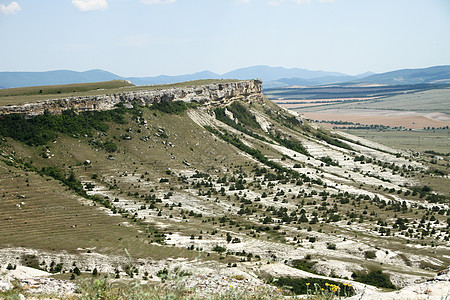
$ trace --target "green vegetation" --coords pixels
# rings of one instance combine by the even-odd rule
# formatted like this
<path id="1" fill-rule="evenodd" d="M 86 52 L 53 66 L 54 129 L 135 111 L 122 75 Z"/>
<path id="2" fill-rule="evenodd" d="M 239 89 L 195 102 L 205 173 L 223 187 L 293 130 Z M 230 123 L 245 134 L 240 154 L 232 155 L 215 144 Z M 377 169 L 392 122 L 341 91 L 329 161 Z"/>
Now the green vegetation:
<path id="1" fill-rule="evenodd" d="M 31 146 L 37 146 L 46 144 L 48 142 L 56 139 L 59 133 L 78 137 L 82 135 L 91 135 L 93 130 L 105 132 L 109 129 L 107 122 L 113 122 L 119 124 L 125 124 L 124 114 L 125 110 L 119 106 L 117 109 L 106 111 L 97 111 L 76 113 L 74 110 L 65 110 L 61 115 L 56 115 L 46 112 L 33 118 L 27 118 L 21 115 L 15 114 L 0 116 L 0 136 L 6 137 L 10 137 Z M 111 152 L 114 148 L 110 142 L 106 147 Z"/>
<path id="2" fill-rule="evenodd" d="M 268 142 L 268 140 L 262 136 L 246 128 L 245 125 L 249 126 L 255 129 L 261 128 L 257 122 L 256 119 L 244 106 L 240 104 L 232 105 L 228 107 L 238 114 L 235 117 L 243 123 L 237 123 L 228 117 L 225 112 L 226 108 L 217 108 L 214 110 L 216 119 L 248 135 L 258 139 L 264 141 Z M 242 117 L 246 114 L 249 114 L 245 117 Z M 241 118 L 240 120 L 238 116 Z"/>
<path id="3" fill-rule="evenodd" d="M 282 277 L 274 279 L 273 283 L 279 287 L 288 289 L 292 291 L 295 295 L 323 295 L 325 291 L 328 292 L 332 292 L 333 296 L 353 296 L 355 293 L 354 288 L 350 285 L 342 283 L 324 279 L 316 278 L 296 278 Z M 329 296 L 331 297 L 326 299 L 333 299 L 332 295 Z"/>
<path id="4" fill-rule="evenodd" d="M 127 300 L 132 299 L 161 300 L 177 299 L 182 300 L 198 300 L 205 299 L 205 297 L 196 293 L 191 289 L 185 287 L 182 278 L 183 274 L 179 274 L 173 283 L 169 285 L 162 284 L 154 285 L 147 284 L 143 286 L 139 281 L 123 282 L 114 282 L 107 279 L 85 278 L 78 279 L 76 283 L 79 288 L 77 292 L 73 295 L 62 296 L 55 294 L 43 294 L 29 293 L 17 283 L 14 284 L 14 288 L 5 292 L 0 292 L 1 299 L 21 299 L 21 295 L 39 298 L 50 298 L 65 299 L 69 300 L 74 299 L 90 300 L 107 299 Z M 255 291 L 243 291 L 230 287 L 228 290 L 208 296 L 207 299 L 216 300 L 243 299 L 241 300 L 263 300 L 280 299 L 282 296 L 278 290 L 263 287 Z"/>
<path id="5" fill-rule="evenodd" d="M 244 144 L 237 136 L 231 135 L 227 133 L 223 134 L 217 130 L 209 126 L 204 126 L 204 128 L 213 133 L 225 141 L 233 145 L 239 149 L 249 154 L 262 163 L 269 167 L 281 172 L 285 172 L 293 175 L 296 177 L 300 177 L 299 173 L 291 169 L 283 167 L 283 166 L 270 160 L 265 156 L 258 150 L 250 147 Z"/>
<path id="6" fill-rule="evenodd" d="M 350 150 L 354 150 L 353 148 L 344 142 L 343 142 L 336 137 L 333 136 L 319 129 L 318 131 L 313 134 L 320 140 L 322 140 L 326 142 L 331 145 Z"/>
<path id="7" fill-rule="evenodd" d="M 238 119 L 241 124 L 251 127 L 255 129 L 261 129 L 259 124 L 257 121 L 255 116 L 243 105 L 239 102 L 235 101 L 228 106 L 227 107 L 228 110 L 232 112 L 234 117 Z"/>
<path id="8" fill-rule="evenodd" d="M 376 257 L 376 252 L 374 251 L 365 251 L 364 253 L 364 257 L 367 259 L 375 259 Z"/>
<path id="9" fill-rule="evenodd" d="M 85 192 L 81 183 L 76 177 L 74 173 L 70 172 L 68 175 L 64 174 L 61 170 L 55 167 L 43 167 L 39 172 L 40 174 L 45 175 L 52 177 L 57 180 L 61 181 L 63 183 L 69 188 L 79 195 L 85 197 L 87 196 L 86 192 Z"/>
<path id="10" fill-rule="evenodd" d="M 113 209 L 111 202 L 98 196 L 94 195 L 88 195 L 85 190 L 81 182 L 76 178 L 75 174 L 71 171 L 68 175 L 64 174 L 61 170 L 56 167 L 43 167 L 38 173 L 42 175 L 46 175 L 51 177 L 59 181 L 65 185 L 77 194 L 87 199 L 89 199 L 104 206 L 104 207 L 109 209 Z"/>
<path id="11" fill-rule="evenodd" d="M 339 166 L 339 163 L 338 163 L 328 156 L 323 156 L 325 157 L 320 157 L 319 160 L 320 160 L 326 164 L 328 166 L 330 165 L 335 166 Z"/>
<path id="12" fill-rule="evenodd" d="M 366 274 L 357 274 L 355 273 L 351 276 L 355 279 L 354 280 L 367 284 L 383 288 L 395 289 L 396 288 L 392 283 L 390 280 L 389 276 L 385 274 L 380 270 L 373 270 Z"/>
<path id="13" fill-rule="evenodd" d="M 282 137 L 280 133 L 277 132 L 276 135 L 270 135 L 272 139 L 273 139 L 285 147 L 303 154 L 307 156 L 311 156 L 310 155 L 304 146 L 298 141 L 289 138 L 283 137 Z"/>
<path id="14" fill-rule="evenodd" d="M 292 266 L 298 269 L 308 272 L 313 273 L 317 273 L 313 270 L 313 266 L 318 262 L 316 261 L 312 261 L 309 259 L 304 259 L 300 260 L 296 260 L 292 261 Z"/>
<path id="15" fill-rule="evenodd" d="M 195 107 L 197 105 L 194 103 L 187 103 L 183 101 L 163 101 L 156 103 L 152 104 L 150 108 L 156 110 L 166 113 L 171 114 L 177 114 L 179 115 L 183 113 L 189 108 Z"/>
<path id="16" fill-rule="evenodd" d="M 423 152 L 425 153 L 434 155 L 445 156 L 450 156 L 450 152 L 446 153 L 443 153 L 437 152 L 433 150 L 427 150 Z"/>
<path id="17" fill-rule="evenodd" d="M 105 151 L 112 153 L 112 152 L 116 152 L 118 148 L 116 144 L 111 140 L 107 140 L 107 141 L 101 144 L 99 144 L 100 147 L 105 149 Z"/>

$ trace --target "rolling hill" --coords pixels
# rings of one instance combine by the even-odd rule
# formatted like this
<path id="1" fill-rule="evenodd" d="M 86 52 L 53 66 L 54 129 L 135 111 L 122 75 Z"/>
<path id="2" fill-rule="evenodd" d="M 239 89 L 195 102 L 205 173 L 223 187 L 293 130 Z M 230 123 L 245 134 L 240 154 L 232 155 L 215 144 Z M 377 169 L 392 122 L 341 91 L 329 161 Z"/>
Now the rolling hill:
<path id="1" fill-rule="evenodd" d="M 426 68 L 416 69 L 405 69 L 373 75 L 357 80 L 357 82 L 372 83 L 391 85 L 416 84 L 430 83 L 433 84 L 446 84 L 450 83 L 450 66 L 449 65 L 445 66 L 438 66 Z"/>
<path id="2" fill-rule="evenodd" d="M 91 70 L 83 72 L 79 72 L 67 70 L 56 70 L 58 71 L 36 72 L 0 72 L 0 88 L 7 88 L 28 87 L 33 86 L 54 85 L 96 82 L 123 79 L 121 77 L 109 72 L 101 70 Z"/>
<path id="3" fill-rule="evenodd" d="M 204 79 L 242 79 L 259 78 L 265 81 L 271 81 L 281 78 L 292 77 L 309 79 L 330 76 L 332 77 L 331 81 L 336 81 L 333 76 L 346 76 L 345 74 L 332 72 L 316 71 L 311 71 L 304 69 L 289 69 L 280 67 L 258 66 L 242 68 L 223 74 L 218 74 L 208 71 L 204 71 L 191 74 L 173 76 L 163 75 L 152 77 L 124 77 L 108 72 L 101 70 L 92 70 L 84 72 L 67 71 L 67 70 L 43 72 L 0 72 L 0 88 L 8 88 L 32 86 L 43 85 L 50 85 L 113 80 L 127 80 L 137 85 L 145 85 L 164 84 Z M 322 84 L 323 80 L 328 81 L 326 78 L 321 81 L 318 79 Z M 353 77 L 345 77 L 348 79 Z"/>

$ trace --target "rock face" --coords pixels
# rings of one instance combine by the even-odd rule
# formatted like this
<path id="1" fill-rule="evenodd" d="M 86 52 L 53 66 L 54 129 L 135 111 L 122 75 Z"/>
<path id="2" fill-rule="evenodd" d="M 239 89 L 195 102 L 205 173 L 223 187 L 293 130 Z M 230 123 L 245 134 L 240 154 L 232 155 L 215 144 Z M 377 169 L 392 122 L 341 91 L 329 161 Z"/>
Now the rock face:
<path id="1" fill-rule="evenodd" d="M 249 101 L 256 101 L 262 98 L 262 80 L 249 80 L 229 83 L 222 83 L 180 88 L 174 88 L 155 90 L 132 91 L 123 93 L 93 96 L 73 97 L 47 100 L 21 105 L 0 107 L 0 114 L 9 114 L 16 113 L 31 116 L 42 114 L 47 110 L 54 114 L 60 114 L 63 110 L 74 109 L 81 111 L 109 110 L 119 103 L 129 104 L 136 103 L 143 106 L 166 101 L 178 101 L 207 103 L 215 105 L 239 99 L 241 100 L 245 98 Z"/>

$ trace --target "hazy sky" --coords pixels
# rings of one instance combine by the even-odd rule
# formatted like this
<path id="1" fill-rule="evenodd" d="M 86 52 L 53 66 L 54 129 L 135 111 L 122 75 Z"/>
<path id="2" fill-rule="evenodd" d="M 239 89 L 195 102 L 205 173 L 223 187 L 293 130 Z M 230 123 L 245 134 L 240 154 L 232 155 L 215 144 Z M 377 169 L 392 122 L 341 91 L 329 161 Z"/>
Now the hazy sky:
<path id="1" fill-rule="evenodd" d="M 255 65 L 267 65 L 342 72 L 351 75 L 368 71 L 383 72 L 403 68 L 416 68 L 437 65 L 450 64 L 450 0 L 15 0 L 0 0 L 0 71 L 41 71 L 63 69 L 82 71 L 92 69 L 102 69 L 124 76 L 151 76 L 163 74 L 174 75 L 208 70 L 219 73 L 224 73 L 237 68 Z"/>

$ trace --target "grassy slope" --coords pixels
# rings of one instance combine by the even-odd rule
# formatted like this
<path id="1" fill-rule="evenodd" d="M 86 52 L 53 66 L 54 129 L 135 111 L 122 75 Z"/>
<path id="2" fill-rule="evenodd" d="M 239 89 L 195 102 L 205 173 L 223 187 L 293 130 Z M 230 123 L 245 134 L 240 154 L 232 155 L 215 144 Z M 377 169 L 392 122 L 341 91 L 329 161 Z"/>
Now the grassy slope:
<path id="1" fill-rule="evenodd" d="M 158 210 L 148 210 L 142 215 L 151 226 L 156 225 L 166 233 L 175 232 L 185 237 L 203 235 L 205 240 L 212 239 L 224 241 L 227 231 L 261 245 L 257 251 L 265 254 L 265 242 L 276 244 L 296 251 L 295 243 L 290 242 L 294 236 L 303 240 L 304 253 L 311 253 L 317 258 L 349 260 L 332 253 L 323 253 L 320 243 L 331 242 L 341 247 L 342 237 L 360 243 L 409 254 L 420 253 L 422 259 L 440 260 L 447 265 L 448 259 L 442 257 L 447 248 L 408 248 L 405 238 L 398 236 L 384 237 L 373 231 L 378 219 L 387 220 L 391 226 L 398 216 L 419 220 L 426 212 L 422 210 L 401 212 L 380 208 L 370 201 L 358 200 L 342 203 L 330 196 L 325 205 L 321 195 L 309 195 L 312 191 L 337 193 L 337 189 L 316 184 L 304 184 L 300 186 L 279 180 L 271 180 L 275 184 L 271 188 L 266 180 L 260 187 L 247 185 L 245 190 L 233 192 L 227 190 L 227 195 L 201 196 L 190 178 L 188 184 L 182 183 L 178 176 L 183 173 L 189 176 L 196 170 L 209 174 L 216 189 L 221 189 L 216 180 L 226 174 L 229 178 L 246 173 L 245 178 L 251 184 L 254 180 L 254 165 L 261 166 L 233 146 L 228 145 L 192 121 L 188 114 L 172 115 L 144 109 L 145 126 L 130 119 L 127 125 L 112 124 L 106 136 L 95 133 L 93 137 L 59 137 L 55 143 L 48 143 L 51 159 L 40 158 L 43 148 L 30 148 L 13 141 L 8 141 L 9 147 L 3 145 L 2 150 L 28 161 L 32 160 L 35 166 L 57 166 L 67 171 L 72 169 L 81 180 L 91 180 L 93 173 L 99 176 L 94 182 L 98 187 L 104 186 L 111 199 L 120 198 L 120 203 L 134 213 L 141 204 L 149 205 L 140 196 L 152 194 L 163 200 L 161 204 L 157 203 Z M 147 245 L 154 238 L 138 232 L 143 229 L 139 224 L 128 228 L 116 225 L 124 221 L 133 222 L 128 219 L 97 214 L 95 208 L 81 205 L 72 193 L 53 180 L 31 174 L 28 188 L 25 182 L 25 172 L 2 164 L 4 195 L 0 204 L 0 232 L 4 233 L 0 239 L 0 246 L 24 246 L 49 250 L 64 250 L 73 251 L 79 247 L 97 247 L 97 252 L 123 254 L 123 248 L 127 248 L 134 257 L 164 258 L 181 256 L 192 258 L 199 254 L 181 247 L 164 247 Z M 368 178 L 353 166 L 364 168 L 367 164 L 354 163 L 353 159 L 358 153 L 335 147 L 315 139 L 311 128 L 297 127 L 288 128 L 283 125 L 283 114 L 274 104 L 254 105 L 250 109 L 272 112 L 270 120 L 278 130 L 308 146 L 313 158 L 290 155 L 292 159 L 281 160 L 283 152 L 275 146 L 236 132 L 240 139 L 246 144 L 259 150 L 270 159 L 291 168 L 296 161 L 310 166 L 298 170 L 303 174 L 326 179 L 333 173 L 332 184 L 343 184 L 366 191 L 378 193 L 393 201 L 397 193 L 390 193 L 374 184 L 365 184 Z M 321 217 L 325 212 L 318 207 L 330 209 L 335 203 L 344 220 L 339 223 L 323 221 L 319 224 L 301 224 L 301 231 L 295 223 L 283 224 L 280 231 L 257 232 L 244 226 L 262 226 L 261 218 L 268 215 L 278 218 L 267 209 L 271 206 L 288 208 L 290 214 L 304 207 L 310 220 L 314 211 Z M 90 139 L 105 140 L 113 137 L 119 148 L 119 152 L 112 154 L 115 160 L 109 160 L 106 152 L 89 145 Z M 341 175 L 341 168 L 323 166 L 317 159 L 325 155 L 336 156 L 346 173 Z M 250 198 L 260 196 L 264 191 L 270 195 L 265 200 L 245 205 L 234 196 L 248 194 Z M 242 226 L 230 225 L 223 226 L 209 220 L 210 212 L 216 217 L 226 215 Z M 445 179 L 428 176 L 421 178 L 420 172 L 412 172 L 411 177 L 415 180 L 424 182 Z M 354 256 L 351 261 L 371 268 L 379 263 Z M 241 215 L 236 213 L 242 205 L 255 210 L 255 214 Z M 191 209 L 204 214 L 200 218 L 188 216 L 186 220 L 182 219 Z M 389 263 L 384 263 L 383 268 L 402 272 L 402 267 Z M 391 171 L 374 168 L 375 175 L 388 176 Z M 312 235 L 319 237 L 319 244 L 308 243 L 307 238 Z M 233 131 L 229 126 L 217 122 L 217 129 Z M 432 242 L 435 237 L 427 237 L 423 240 L 417 239 L 413 243 Z M 401 196 L 403 200 L 422 201 L 416 196 Z M 364 210 L 368 212 L 363 222 L 358 225 L 358 219 Z M 14 205 L 22 201 L 27 202 L 21 211 Z M 162 199 L 171 190 L 177 197 Z M 46 208 L 53 210 L 48 218 L 42 213 Z M 127 133 L 133 138 L 127 141 L 119 137 Z M 444 225 L 446 216 L 434 214 Z M 162 177 L 170 179 L 168 184 L 158 182 Z M 82 163 L 88 159 L 93 163 L 86 167 Z M 182 203 L 182 207 L 168 208 L 173 204 Z M 23 200 L 17 198 L 19 192 L 27 197 Z M 274 197 L 282 189 L 286 195 Z M 158 137 L 162 130 L 168 138 Z M 346 218 L 352 212 L 356 212 L 356 217 Z M 348 176 L 355 179 L 355 183 L 349 183 Z M 399 190 L 400 181 L 392 183 Z M 352 222 L 354 227 L 346 226 L 347 221 Z M 218 234 L 211 235 L 212 230 L 219 230 Z M 109 189 L 115 183 L 119 189 Z M 10 215 L 15 217 L 11 220 L 4 220 Z M 201 187 L 203 193 L 209 190 L 205 187 Z M 161 216 L 157 215 L 159 209 L 163 212 Z M 307 191 L 299 197 L 302 189 Z M 264 134 L 259 128 L 257 134 Z M 173 175 L 165 173 L 170 169 Z M 265 225 L 273 227 L 276 223 Z M 311 231 L 306 230 L 311 225 Z M 69 227 L 76 224 L 76 228 Z"/>
<path id="2" fill-rule="evenodd" d="M 123 223 L 131 221 L 118 216 L 108 216 L 102 208 L 80 198 L 69 191 L 57 181 L 28 172 L 24 172 L 0 163 L 2 194 L 0 204 L 0 246 L 5 247 L 22 247 L 38 249 L 48 251 L 67 251 L 71 253 L 78 253 L 79 248 L 85 249 L 92 248 L 97 252 L 104 254 L 125 255 L 124 248 L 128 250 L 133 257 L 146 257 L 156 259 L 170 257 L 195 257 L 181 249 L 149 245 L 149 239 L 143 231 L 145 227 L 135 224 L 128 227 Z M 15 205 L 25 203 L 20 208 Z"/>
<path id="3" fill-rule="evenodd" d="M 109 160 L 106 152 L 102 151 L 98 152 L 87 144 L 90 138 L 75 139 L 64 137 L 59 138 L 49 149 L 54 156 L 50 159 L 45 159 L 39 156 L 44 146 L 34 149 L 15 142 L 14 148 L 18 156 L 28 158 L 37 166 L 56 166 L 67 171 L 74 170 L 79 178 L 87 180 L 95 173 L 100 175 L 101 180 L 109 181 L 110 178 L 115 177 L 120 188 L 125 191 L 146 193 L 150 188 L 138 187 L 139 176 L 147 172 L 151 187 L 157 187 L 160 177 L 169 177 L 165 172 L 169 169 L 185 169 L 184 161 L 188 161 L 194 168 L 204 171 L 215 168 L 217 158 L 226 161 L 230 164 L 243 163 L 245 159 L 236 158 L 236 152 L 224 146 L 223 142 L 211 137 L 204 129 L 188 121 L 186 116 L 171 115 L 159 113 L 158 117 L 148 113 L 154 126 L 151 130 L 152 134 L 162 127 L 169 136 L 167 140 L 172 142 L 177 148 L 166 147 L 162 142 L 166 139 L 159 139 L 152 135 L 153 141 L 146 143 L 136 138 L 131 141 L 119 141 L 119 153 L 114 154 L 115 160 Z M 120 223 L 129 220 L 118 217 L 111 218 L 99 213 L 98 217 L 106 223 L 98 232 L 94 223 L 92 227 L 86 227 L 91 221 L 88 213 L 80 214 L 85 209 L 75 199 L 79 197 L 73 195 L 69 198 L 70 192 L 53 191 L 51 187 L 60 185 L 52 179 L 43 185 L 46 179 L 34 174 L 40 181 L 24 190 L 19 185 L 20 190 L 34 196 L 29 201 L 38 201 L 37 207 L 42 210 L 50 203 L 58 203 L 58 207 L 66 213 L 60 218 L 52 220 L 52 228 L 59 228 L 61 234 L 50 229 L 42 231 L 42 235 L 32 233 L 33 239 L 27 234 L 19 238 L 11 231 L 18 223 L 5 222 L 4 229 L 11 234 L 4 236 L 0 243 L 4 245 L 36 247 L 47 250 L 73 250 L 79 247 L 95 247 L 113 250 L 112 252 L 122 252 L 123 248 L 134 249 L 129 252 L 142 258 L 152 253 L 152 258 L 157 258 L 159 253 L 165 253 L 162 257 L 171 257 L 181 255 L 190 257 L 190 253 L 173 247 L 170 251 L 157 249 L 155 257 L 154 247 L 146 245 L 151 240 L 140 234 L 136 239 L 133 234 L 138 229 L 143 230 L 139 226 L 133 230 L 116 226 Z M 3 211 L 6 217 L 15 210 L 14 204 L 20 203 L 16 194 L 10 191 L 5 193 L 6 202 Z M 39 231 L 44 225 L 46 221 L 42 216 L 32 214 L 28 210 L 21 216 L 37 222 L 27 223 Z M 108 134 L 118 136 L 126 133 L 130 124 L 123 126 L 113 126 Z M 88 233 L 85 240 L 75 238 L 85 233 L 86 229 L 108 239 L 95 241 Z M 131 181 L 127 178 L 121 179 L 120 176 L 125 173 L 136 173 L 136 179 Z M 74 239 L 65 244 L 61 242 L 68 232 L 73 233 Z M 92 166 L 86 168 L 81 164 L 86 160 L 92 160 Z M 19 177 L 15 177 L 9 182 L 5 182 L 5 186 L 13 185 Z M 47 187 L 44 191 L 35 192 L 36 185 Z M 65 201 L 69 201 L 73 204 L 65 209 Z M 48 236 L 52 237 L 43 243 L 42 236 Z M 118 239 L 124 236 L 128 237 L 117 244 Z M 74 229 L 69 226 L 82 223 Z M 26 233 L 28 226 L 20 230 Z M 59 244 L 57 248 L 52 248 L 52 244 Z M 118 198 L 124 196 L 117 193 Z M 205 133 L 199 135 L 199 130 Z M 49 196 L 45 191 L 51 191 Z M 54 215 L 60 215 L 59 210 Z M 188 232 L 193 230 L 188 228 Z"/>

